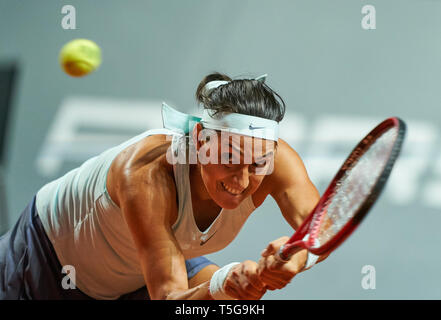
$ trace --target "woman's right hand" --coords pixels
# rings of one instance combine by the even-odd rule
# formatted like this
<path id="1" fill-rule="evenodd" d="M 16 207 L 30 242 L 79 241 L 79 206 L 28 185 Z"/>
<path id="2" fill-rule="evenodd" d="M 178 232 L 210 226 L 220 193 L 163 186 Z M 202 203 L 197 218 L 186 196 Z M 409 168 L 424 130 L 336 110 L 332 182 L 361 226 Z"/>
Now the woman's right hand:
<path id="1" fill-rule="evenodd" d="M 259 300 L 265 294 L 267 290 L 265 285 L 260 279 L 258 273 L 258 265 L 255 261 L 247 260 L 233 267 L 228 274 L 223 284 L 225 293 L 231 297 L 235 299 L 244 300 Z"/>

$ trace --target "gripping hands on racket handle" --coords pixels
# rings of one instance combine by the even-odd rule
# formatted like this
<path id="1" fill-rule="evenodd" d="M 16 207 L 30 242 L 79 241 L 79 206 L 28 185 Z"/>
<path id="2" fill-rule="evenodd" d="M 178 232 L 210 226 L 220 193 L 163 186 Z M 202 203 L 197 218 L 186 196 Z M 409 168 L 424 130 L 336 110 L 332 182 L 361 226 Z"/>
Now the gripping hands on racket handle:
<path id="1" fill-rule="evenodd" d="M 292 255 L 290 259 L 286 261 L 282 260 L 278 257 L 280 248 L 290 239 L 285 236 L 270 242 L 266 249 L 262 251 L 260 260 L 258 262 L 258 276 L 265 285 L 267 289 L 272 290 L 280 289 L 286 286 L 295 276 L 297 274 L 303 270 L 307 260 L 307 250 L 299 250 L 296 254 Z"/>
<path id="2" fill-rule="evenodd" d="M 310 250 L 312 244 L 317 244 L 317 239 L 311 237 L 309 232 L 311 222 L 314 216 L 315 209 L 317 208 L 318 204 L 317 204 L 316 208 L 312 211 L 310 215 L 306 218 L 302 224 L 290 239 L 280 247 L 276 255 L 278 259 L 285 262 L 289 261 L 292 256 L 298 252 L 304 249 Z"/>
<path id="3" fill-rule="evenodd" d="M 278 251 L 277 256 L 278 259 L 285 262 L 289 261 L 292 256 L 301 250 L 306 248 L 299 245 L 293 244 L 287 244 L 289 243 L 282 245 Z"/>

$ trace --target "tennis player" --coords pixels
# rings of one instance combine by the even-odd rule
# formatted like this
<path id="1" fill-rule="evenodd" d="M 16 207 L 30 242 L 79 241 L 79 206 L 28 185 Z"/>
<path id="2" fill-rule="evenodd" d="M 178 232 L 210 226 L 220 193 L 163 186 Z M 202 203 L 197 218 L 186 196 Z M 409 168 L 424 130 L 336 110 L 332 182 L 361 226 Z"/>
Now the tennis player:
<path id="1" fill-rule="evenodd" d="M 259 299 L 268 291 L 283 288 L 298 273 L 309 268 L 320 259 L 302 249 L 285 262 L 278 258 L 277 251 L 289 237 L 278 238 L 268 245 L 259 261 L 233 262 L 220 268 L 203 256 L 223 249 L 234 239 L 251 213 L 270 195 L 274 198 L 287 222 L 296 230 L 319 200 L 319 193 L 310 180 L 300 157 L 287 143 L 278 137 L 278 126 L 285 114 L 285 102 L 265 82 L 265 77 L 233 80 L 218 72 L 205 77 L 197 88 L 196 99 L 205 108 L 201 118 L 181 113 L 164 104 L 162 109 L 164 128 L 149 130 L 84 162 L 81 166 L 42 187 L 26 208 L 13 228 L 0 239 L 0 299 Z"/>

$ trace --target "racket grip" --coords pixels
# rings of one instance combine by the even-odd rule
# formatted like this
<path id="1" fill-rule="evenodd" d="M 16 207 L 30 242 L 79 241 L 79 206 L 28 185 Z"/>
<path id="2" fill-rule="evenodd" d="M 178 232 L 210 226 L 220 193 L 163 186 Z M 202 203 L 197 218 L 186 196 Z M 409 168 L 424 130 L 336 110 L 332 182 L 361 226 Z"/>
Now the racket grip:
<path id="1" fill-rule="evenodd" d="M 279 259 L 284 262 L 288 262 L 292 256 L 293 255 L 297 252 L 303 249 L 302 247 L 294 245 L 295 246 L 288 246 L 285 244 L 280 247 L 277 255 L 275 256 Z"/>

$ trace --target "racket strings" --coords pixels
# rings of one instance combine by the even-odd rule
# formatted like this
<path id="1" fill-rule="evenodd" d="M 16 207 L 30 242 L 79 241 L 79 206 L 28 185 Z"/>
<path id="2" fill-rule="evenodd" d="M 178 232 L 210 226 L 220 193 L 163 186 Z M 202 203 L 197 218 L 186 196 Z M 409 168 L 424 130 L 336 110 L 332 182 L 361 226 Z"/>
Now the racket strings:
<path id="1" fill-rule="evenodd" d="M 323 244 L 335 236 L 356 213 L 365 200 L 370 195 L 386 165 L 390 156 L 398 136 L 398 129 L 392 128 L 379 137 L 349 169 L 344 174 L 336 183 L 333 194 L 329 199 L 329 203 L 324 206 L 322 211 L 315 217 L 311 224 L 310 235 L 310 245 L 317 244 Z M 319 242 L 314 242 L 316 238 Z"/>

